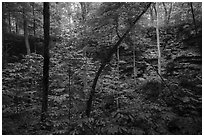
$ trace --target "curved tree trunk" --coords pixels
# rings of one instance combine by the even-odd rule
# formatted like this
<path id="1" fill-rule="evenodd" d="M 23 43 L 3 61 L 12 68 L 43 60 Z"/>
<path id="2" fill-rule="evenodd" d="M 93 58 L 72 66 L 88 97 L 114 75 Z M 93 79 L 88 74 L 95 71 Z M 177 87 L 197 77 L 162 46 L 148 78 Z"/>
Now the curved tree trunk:
<path id="1" fill-rule="evenodd" d="M 192 16 L 195 29 L 196 34 L 197 36 L 197 27 L 194 13 L 193 4 L 192 2 L 188 3 L 190 4 Z"/>
<path id="2" fill-rule="evenodd" d="M 92 107 L 92 102 L 95 95 L 95 88 L 99 77 L 102 71 L 105 67 L 107 63 L 109 63 L 111 59 L 113 54 L 116 52 L 118 47 L 124 39 L 132 29 L 137 21 L 140 19 L 143 14 L 147 11 L 151 4 L 151 3 L 152 2 L 148 3 L 144 10 L 139 14 L 133 22 L 132 24 L 126 31 L 113 47 L 111 49 L 102 63 L 97 72 L 92 85 L 90 96 L 87 102 L 86 110 L 86 114 L 88 118 L 90 115 L 90 114 Z"/>

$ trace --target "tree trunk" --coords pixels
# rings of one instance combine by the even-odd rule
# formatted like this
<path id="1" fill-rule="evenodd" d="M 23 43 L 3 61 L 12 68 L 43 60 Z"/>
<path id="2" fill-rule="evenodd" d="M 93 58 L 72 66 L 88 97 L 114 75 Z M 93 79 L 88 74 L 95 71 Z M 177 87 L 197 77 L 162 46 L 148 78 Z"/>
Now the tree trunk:
<path id="1" fill-rule="evenodd" d="M 119 55 L 120 52 L 119 47 L 121 46 L 118 46 L 117 53 L 117 67 L 118 77 L 117 75 L 118 79 L 117 92 L 119 93 L 120 83 L 119 85 L 120 77 L 120 68 L 119 70 L 120 64 L 119 65 L 120 59 L 120 53 Z M 120 95 L 118 94 L 117 98 L 116 102 L 117 100 L 117 107 L 119 110 L 119 100 L 118 96 Z"/>
<path id="2" fill-rule="evenodd" d="M 169 11 L 168 11 L 166 6 L 164 2 L 162 2 L 165 12 L 164 18 L 166 19 L 164 21 L 167 26 L 169 23 L 171 13 L 172 7 L 172 3 L 170 3 L 170 6 Z"/>
<path id="3" fill-rule="evenodd" d="M 71 59 L 70 62 L 68 66 L 69 67 L 68 70 L 69 75 L 68 73 L 69 79 L 69 83 L 68 81 L 69 89 L 69 121 L 71 118 L 71 104 L 72 106 L 71 99 Z"/>
<path id="4" fill-rule="evenodd" d="M 9 24 L 8 29 L 9 27 L 9 33 L 11 33 L 11 14 L 9 10 L 8 13 L 8 20 Z"/>
<path id="5" fill-rule="evenodd" d="M 154 3 L 153 5 L 152 5 L 152 6 L 155 12 L 156 17 L 157 15 L 157 10 Z"/>
<path id="6" fill-rule="evenodd" d="M 25 7 L 23 8 L 23 12 L 24 24 L 23 22 L 24 26 L 24 36 L 25 42 L 27 53 L 27 55 L 30 55 L 31 52 L 30 51 L 29 39 L 28 28 L 27 16 L 26 15 Z"/>
<path id="7" fill-rule="evenodd" d="M 41 120 L 43 123 L 46 119 L 48 106 L 48 98 L 49 82 L 49 44 L 50 38 L 49 34 L 50 28 L 50 17 L 49 4 L 48 2 L 44 2 L 43 5 L 43 14 L 44 22 L 43 26 L 44 30 L 44 56 L 43 73 L 43 94 L 42 105 Z"/>
<path id="8" fill-rule="evenodd" d="M 83 78 L 84 88 L 83 86 L 83 91 L 86 92 L 87 86 L 87 74 L 88 68 L 87 61 L 86 52 L 86 48 L 85 46 L 83 54 L 85 55 L 83 55 L 85 59 L 85 65 L 84 72 L 83 76 L 84 74 Z"/>
<path id="9" fill-rule="evenodd" d="M 95 88 L 99 77 L 102 71 L 106 65 L 106 63 L 102 63 L 98 71 L 97 72 L 92 85 L 90 96 L 87 102 L 86 113 L 87 117 L 91 116 L 90 115 L 92 104 L 93 97 L 95 96 Z"/>
<path id="10" fill-rule="evenodd" d="M 158 72 L 160 76 L 161 74 L 161 56 L 160 45 L 159 30 L 159 14 L 158 9 L 159 9 L 158 5 L 158 1 L 156 4 L 157 18 L 156 32 L 157 36 L 157 41 L 158 55 Z M 161 93 L 161 84 L 160 83 L 162 82 L 159 82 L 159 93 Z"/>
<path id="11" fill-rule="evenodd" d="M 87 73 L 88 69 L 87 71 L 88 67 L 87 69 L 88 65 L 87 67 L 87 61 L 86 52 L 87 46 L 85 46 L 83 52 L 83 56 L 85 59 L 84 65 L 85 65 L 84 69 L 83 80 L 84 88 L 83 86 L 83 90 L 86 94 L 87 84 Z M 86 9 L 86 3 L 84 2 L 80 2 L 81 8 L 81 10 L 82 14 L 81 12 L 82 18 L 82 22 L 85 23 L 86 19 L 87 10 Z M 82 34 L 81 34 L 82 36 L 84 35 Z"/>
<path id="12" fill-rule="evenodd" d="M 90 96 L 87 102 L 86 113 L 87 117 L 91 116 L 90 115 L 90 114 L 92 107 L 92 103 L 95 93 L 95 88 L 99 77 L 102 71 L 106 65 L 106 64 L 110 62 L 111 59 L 113 54 L 116 52 L 118 47 L 121 43 L 131 30 L 134 26 L 135 24 L 147 10 L 150 7 L 151 3 L 152 2 L 148 3 L 144 10 L 140 13 L 140 15 L 136 17 L 136 18 L 132 24 L 126 31 L 123 35 L 111 49 L 108 53 L 106 57 L 102 62 L 101 65 L 98 70 L 94 79 L 91 90 Z"/>
<path id="13" fill-rule="evenodd" d="M 33 10 L 33 34 L 35 37 L 36 33 L 36 27 L 35 14 L 35 4 L 34 1 L 32 6 Z"/>
<path id="14" fill-rule="evenodd" d="M 16 34 L 19 34 L 18 27 L 18 20 L 19 19 L 15 18 L 15 22 Z"/>
<path id="15" fill-rule="evenodd" d="M 134 82 L 136 86 L 136 79 L 137 73 L 136 66 L 135 53 L 135 45 L 133 45 L 133 67 L 134 71 L 133 69 L 134 75 Z"/>
<path id="16" fill-rule="evenodd" d="M 167 22 L 168 18 L 167 20 L 168 16 L 168 13 L 167 8 L 164 2 L 162 2 L 164 9 L 165 13 L 164 16 L 164 20 L 165 24 L 169 24 Z M 158 5 L 158 4 L 157 3 L 157 5 Z M 158 8 L 157 9 L 158 11 Z"/>
<path id="17" fill-rule="evenodd" d="M 153 9 L 152 5 L 150 8 L 150 14 L 151 26 L 155 25 L 154 24 Z"/>
<path id="18" fill-rule="evenodd" d="M 32 6 L 33 10 L 32 8 L 33 14 L 33 36 L 37 35 L 36 34 L 36 26 L 35 13 L 35 3 L 34 1 Z M 36 53 L 36 44 L 34 44 L 34 53 Z"/>
<path id="19" fill-rule="evenodd" d="M 84 2 L 80 2 L 81 8 L 82 21 L 85 21 L 87 12 L 86 5 L 86 3 Z"/>
<path id="20" fill-rule="evenodd" d="M 119 80 L 119 75 L 120 77 L 119 70 L 119 59 L 120 61 L 119 54 L 119 45 L 117 51 L 117 56 L 116 57 L 118 61 L 117 67 L 118 77 L 118 81 L 117 90 L 119 93 L 119 85 L 120 87 Z M 116 29 L 116 34 L 120 40 L 120 37 L 121 39 L 118 29 L 119 24 L 118 21 L 118 16 L 115 21 L 116 21 L 116 27 L 115 25 Z M 120 96 L 117 96 L 116 105 L 117 103 L 117 109 L 119 109 L 119 98 L 118 97 Z"/>
<path id="21" fill-rule="evenodd" d="M 190 2 L 191 11 L 194 25 L 196 34 L 197 36 L 197 29 L 195 17 L 194 13 L 193 4 L 194 3 Z"/>
<path id="22" fill-rule="evenodd" d="M 6 27 L 6 16 L 5 11 L 6 13 L 6 7 L 5 3 L 2 3 L 2 10 L 3 8 L 2 12 L 3 16 L 2 14 L 2 67 L 5 68 L 7 67 L 7 44 L 5 44 L 5 34 L 7 30 Z"/>
<path id="23" fill-rule="evenodd" d="M 171 12 L 173 7 L 173 3 L 171 3 L 168 15 L 167 21 L 168 25 L 170 20 L 171 14 Z"/>

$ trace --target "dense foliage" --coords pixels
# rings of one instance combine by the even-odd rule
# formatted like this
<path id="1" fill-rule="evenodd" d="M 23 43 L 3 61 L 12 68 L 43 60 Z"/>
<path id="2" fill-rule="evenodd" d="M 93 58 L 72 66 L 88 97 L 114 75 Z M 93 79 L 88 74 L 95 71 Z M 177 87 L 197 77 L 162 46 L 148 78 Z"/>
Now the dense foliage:
<path id="1" fill-rule="evenodd" d="M 161 75 L 157 73 L 157 56 L 154 2 L 125 38 L 120 45 L 116 54 L 114 54 L 102 72 L 97 82 L 93 101 L 91 114 L 88 118 L 85 113 L 87 100 L 89 99 L 93 81 L 96 73 L 112 47 L 121 37 L 130 26 L 135 17 L 139 15 L 147 3 L 117 3 L 51 3 L 51 28 L 52 41 L 50 49 L 49 91 L 48 100 L 48 114 L 46 123 L 40 122 L 42 94 L 43 66 L 42 35 L 41 37 L 42 28 L 37 28 L 32 34 L 37 33 L 29 38 L 32 54 L 26 55 L 26 50 L 24 42 L 24 38 L 21 34 L 8 32 L 4 34 L 4 39 L 3 46 L 8 49 L 3 51 L 4 55 L 8 56 L 7 63 L 2 71 L 2 134 L 23 134 L 86 135 L 149 135 L 202 134 L 202 38 L 201 3 L 193 3 L 196 24 L 195 25 L 191 14 L 191 8 L 189 3 L 173 3 L 172 11 L 168 12 L 171 16 L 167 25 L 165 19 L 162 2 L 159 4 L 160 10 L 156 12 L 160 19 L 160 42 L 162 59 L 161 62 L 162 66 Z M 10 15 L 11 22 L 15 20 L 15 13 L 8 9 L 12 7 L 22 8 L 22 4 L 16 3 L 3 3 L 7 10 L 3 11 L 4 15 Z M 36 14 L 32 14 L 32 3 L 26 3 L 29 14 L 36 18 L 42 14 L 42 3 L 35 3 Z M 14 26 L 5 20 L 7 28 L 14 30 Z M 37 24 L 42 24 L 42 19 L 38 18 Z M 171 7 L 171 3 L 165 3 L 167 8 Z M 10 52 L 8 48 L 16 49 Z M 159 85 L 161 85 L 161 91 L 159 91 Z M 133 73 L 135 68 L 136 74 Z M 153 18 L 153 22 L 149 18 Z M 135 59 L 135 67 L 133 64 Z"/>

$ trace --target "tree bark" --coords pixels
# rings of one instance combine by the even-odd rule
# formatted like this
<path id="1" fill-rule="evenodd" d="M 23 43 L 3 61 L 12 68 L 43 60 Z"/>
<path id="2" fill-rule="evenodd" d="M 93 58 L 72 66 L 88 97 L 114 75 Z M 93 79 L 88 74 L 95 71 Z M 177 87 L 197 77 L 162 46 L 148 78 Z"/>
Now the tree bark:
<path id="1" fill-rule="evenodd" d="M 33 34 L 35 37 L 36 33 L 36 26 L 35 13 L 35 3 L 33 1 L 32 9 L 33 7 L 32 11 L 33 9 Z"/>
<path id="2" fill-rule="evenodd" d="M 86 113 L 87 117 L 91 116 L 90 115 L 92 104 L 93 99 L 95 94 L 95 88 L 99 77 L 102 71 L 108 62 L 110 62 L 111 59 L 113 54 L 116 52 L 118 47 L 121 43 L 131 30 L 134 26 L 135 24 L 147 10 L 150 7 L 151 3 L 152 2 L 148 3 L 144 10 L 139 14 L 139 17 L 138 15 L 132 24 L 126 31 L 113 47 L 111 49 L 104 60 L 102 62 L 100 67 L 97 72 L 92 85 L 90 96 L 87 102 Z"/>
<path id="3" fill-rule="evenodd" d="M 117 75 L 118 78 L 117 91 L 119 93 L 120 85 L 119 83 L 120 79 L 120 62 L 119 64 L 120 60 L 120 51 L 119 47 L 121 46 L 118 46 L 117 51 L 117 67 L 118 77 Z M 116 99 L 117 103 L 116 101 L 117 105 L 117 109 L 119 109 L 119 97 L 118 99 L 119 94 L 117 96 L 117 101 Z"/>
<path id="4" fill-rule="evenodd" d="M 152 5 L 150 8 L 150 14 L 151 26 L 155 25 L 154 24 L 153 9 Z"/>
<path id="5" fill-rule="evenodd" d="M 6 13 L 5 15 L 6 9 L 6 4 L 4 3 L 2 3 L 2 67 L 5 68 L 7 67 L 7 44 L 5 44 L 5 34 L 7 30 L 6 27 Z"/>
<path id="6" fill-rule="evenodd" d="M 28 23 L 27 19 L 26 10 L 24 6 L 23 8 L 23 12 L 24 24 L 23 22 L 24 26 L 24 36 L 25 42 L 27 53 L 27 55 L 30 55 L 31 52 L 30 51 L 29 39 L 28 28 Z"/>
<path id="7" fill-rule="evenodd" d="M 158 56 L 158 74 L 161 75 L 161 56 L 160 45 L 159 30 L 159 14 L 158 10 L 159 6 L 158 8 L 158 2 L 156 3 L 156 7 L 157 11 L 156 9 L 157 13 L 157 24 L 156 28 L 157 40 Z M 161 93 L 161 85 L 159 81 L 159 93 Z"/>
<path id="8" fill-rule="evenodd" d="M 15 18 L 15 22 L 16 34 L 19 34 L 18 27 L 18 20 L 19 19 Z"/>
<path id="9" fill-rule="evenodd" d="M 71 97 L 71 59 L 70 62 L 68 66 L 69 67 L 68 70 L 69 75 L 68 73 L 69 79 L 69 83 L 68 81 L 69 89 L 69 121 L 71 118 L 71 104 L 72 106 Z"/>
<path id="10" fill-rule="evenodd" d="M 168 15 L 167 21 L 168 25 L 170 20 L 171 14 L 171 12 L 173 7 L 173 3 L 171 3 Z"/>
<path id="11" fill-rule="evenodd" d="M 192 2 L 188 3 L 190 4 L 192 16 L 195 29 L 196 34 L 197 36 L 197 27 L 194 13 L 193 4 Z"/>
<path id="12" fill-rule="evenodd" d="M 35 1 L 34 3 L 33 1 L 32 6 L 33 10 L 32 8 L 33 14 L 33 36 L 36 36 L 36 25 L 35 12 Z M 34 44 L 34 53 L 36 53 L 36 44 Z"/>
<path id="13" fill-rule="evenodd" d="M 83 91 L 86 92 L 87 86 L 87 70 L 88 72 L 87 59 L 86 54 L 87 46 L 85 46 L 83 52 L 83 56 L 85 59 L 84 65 L 85 65 L 84 69 L 83 80 L 84 88 L 83 86 Z M 87 9 L 86 8 L 86 3 L 84 2 L 80 2 L 81 8 L 82 22 L 84 23 L 86 20 Z M 82 33 L 81 35 L 83 35 Z"/>
<path id="14" fill-rule="evenodd" d="M 87 12 L 86 5 L 86 3 L 84 2 L 80 2 L 81 8 L 82 21 L 85 21 Z"/>
<path id="15" fill-rule="evenodd" d="M 119 45 L 117 50 L 117 55 L 116 57 L 118 61 L 118 64 L 117 64 L 117 71 L 118 71 L 118 85 L 117 85 L 117 90 L 119 90 L 119 86 L 121 86 L 119 85 L 119 76 L 121 75 L 119 74 L 119 60 L 121 59 L 119 58 Z M 118 30 L 119 22 L 118 21 L 119 20 L 118 17 L 115 20 L 116 21 L 116 26 L 115 27 L 116 27 L 116 34 L 120 40 L 121 37 L 120 37 L 120 35 Z M 117 98 L 116 103 L 117 104 L 117 109 L 119 109 L 119 98 Z M 119 92 L 119 91 L 118 91 Z M 117 96 L 118 97 L 118 96 Z"/>
<path id="16" fill-rule="evenodd" d="M 49 47 L 50 35 L 49 37 L 50 29 L 50 17 L 49 4 L 48 2 L 44 2 L 43 5 L 43 16 L 44 22 L 43 26 L 44 30 L 44 56 L 43 73 L 43 94 L 42 105 L 41 120 L 43 123 L 46 119 L 48 106 L 48 98 L 49 82 Z"/>
<path id="17" fill-rule="evenodd" d="M 165 12 L 164 17 L 164 21 L 166 25 L 167 23 L 167 17 L 168 19 L 167 15 L 168 17 L 168 12 L 166 6 L 164 2 L 162 2 L 164 9 Z M 158 4 L 157 3 L 157 5 L 158 5 Z M 158 8 L 157 9 L 158 11 Z"/>
<path id="18" fill-rule="evenodd" d="M 11 33 L 11 13 L 9 9 L 8 14 L 8 20 L 9 24 L 8 29 L 9 27 L 9 33 Z"/>
<path id="19" fill-rule="evenodd" d="M 134 75 L 134 82 L 136 86 L 136 79 L 137 73 L 136 66 L 135 53 L 135 45 L 133 45 L 133 65 L 134 73 L 133 71 Z"/>
<path id="20" fill-rule="evenodd" d="M 155 12 L 156 17 L 157 15 L 157 10 L 154 3 L 153 5 L 152 5 L 152 6 Z"/>
<path id="21" fill-rule="evenodd" d="M 172 3 L 170 3 L 170 6 L 169 11 L 168 11 L 166 6 L 164 2 L 162 2 L 165 12 L 165 20 L 164 21 L 167 26 L 169 23 L 171 13 L 172 7 Z"/>

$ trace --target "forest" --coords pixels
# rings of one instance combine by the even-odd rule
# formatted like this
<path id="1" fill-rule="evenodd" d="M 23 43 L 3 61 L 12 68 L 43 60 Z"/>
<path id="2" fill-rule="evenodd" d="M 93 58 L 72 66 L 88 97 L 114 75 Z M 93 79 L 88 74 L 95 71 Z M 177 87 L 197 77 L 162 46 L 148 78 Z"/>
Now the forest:
<path id="1" fill-rule="evenodd" d="M 2 118 L 2 135 L 8 135 L 202 135 L 202 2 L 197 2 L 2 2 Z"/>

